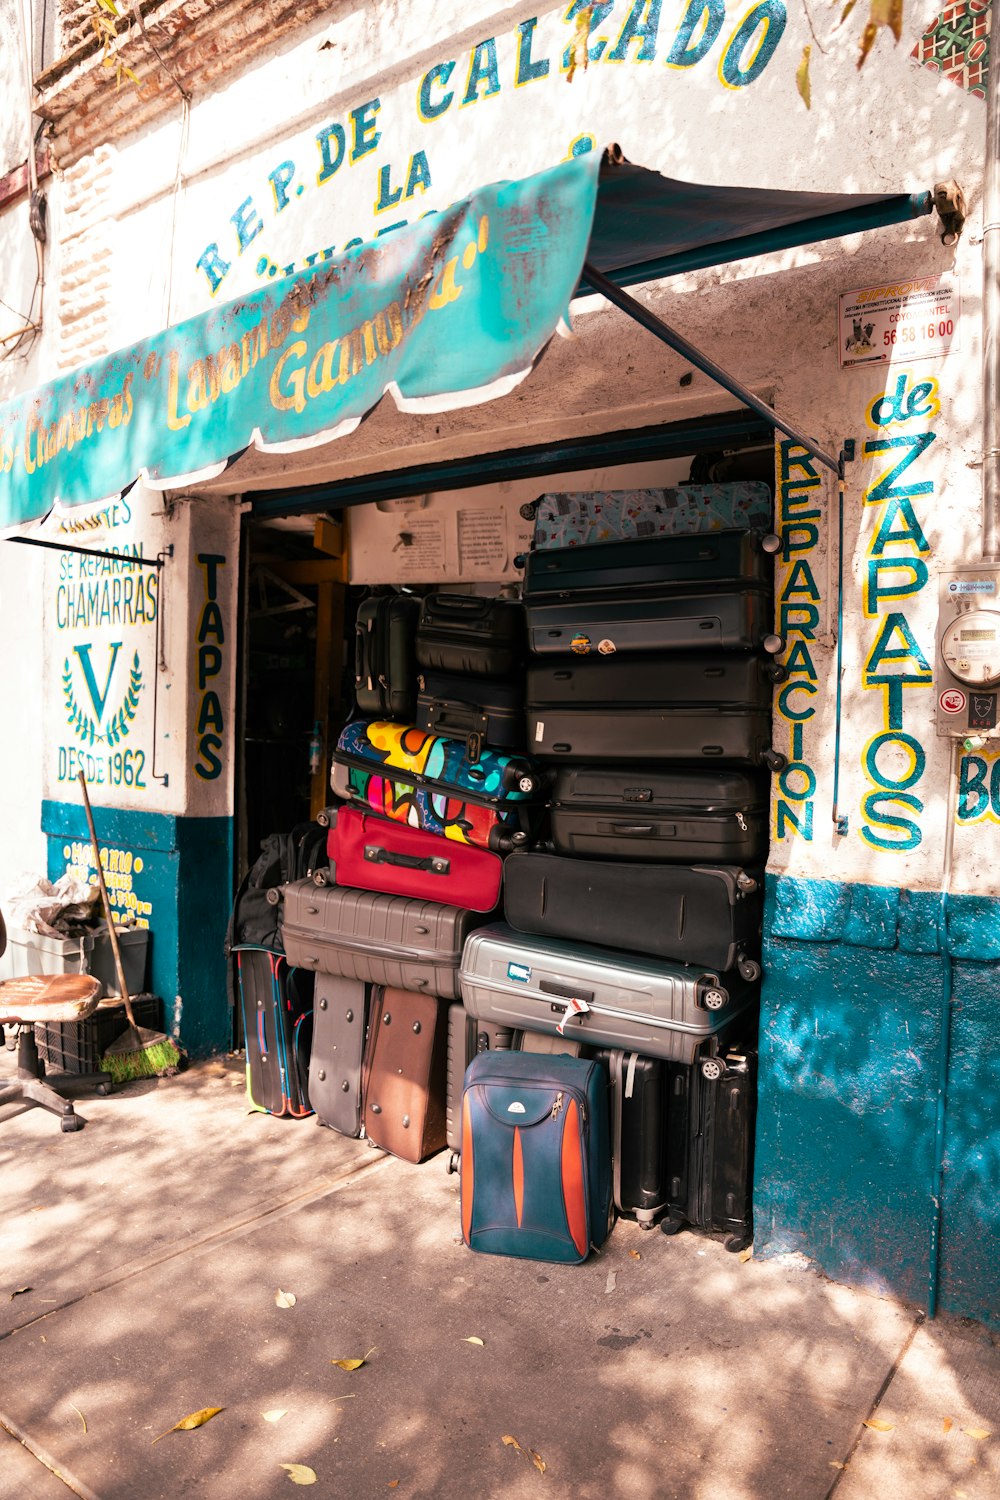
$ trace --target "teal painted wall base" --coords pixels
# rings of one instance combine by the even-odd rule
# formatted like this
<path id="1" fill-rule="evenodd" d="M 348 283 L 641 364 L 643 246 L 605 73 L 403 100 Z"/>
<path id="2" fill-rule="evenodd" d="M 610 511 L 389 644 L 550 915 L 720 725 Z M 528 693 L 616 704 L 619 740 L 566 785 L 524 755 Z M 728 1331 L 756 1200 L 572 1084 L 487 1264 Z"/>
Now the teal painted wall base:
<path id="1" fill-rule="evenodd" d="M 208 1056 L 233 1046 L 233 1026 L 222 947 L 231 904 L 232 880 L 232 820 L 228 818 L 181 818 L 162 814 L 94 808 L 94 818 L 99 844 L 108 850 L 106 877 L 113 908 L 148 924 L 150 931 L 148 988 L 163 999 L 165 1028 L 178 1036 L 185 1051 L 192 1057 Z M 46 801 L 42 805 L 42 830 L 47 835 L 49 877 L 54 880 L 68 868 L 94 871 L 84 808 L 80 804 Z"/>
<path id="2" fill-rule="evenodd" d="M 1000 954 L 1000 901 L 952 896 L 943 931 L 939 895 L 769 876 L 766 902 L 755 1191 L 756 1251 L 762 1255 L 801 1250 L 834 1278 L 860 1284 L 927 1306 L 930 1274 L 942 1027 L 947 1024 L 950 1050 L 943 1141 L 944 1166 L 937 1285 L 940 1308 L 1000 1325 Z"/>

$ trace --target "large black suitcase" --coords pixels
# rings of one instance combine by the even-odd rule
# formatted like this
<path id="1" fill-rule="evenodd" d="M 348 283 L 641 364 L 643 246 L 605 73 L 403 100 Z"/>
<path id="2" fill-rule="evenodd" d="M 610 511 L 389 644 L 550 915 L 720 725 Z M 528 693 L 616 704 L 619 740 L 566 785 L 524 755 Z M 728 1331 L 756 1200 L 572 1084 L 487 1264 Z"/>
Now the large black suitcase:
<path id="1" fill-rule="evenodd" d="M 529 709 L 527 713 L 528 737 L 532 756 L 539 761 L 659 761 L 667 763 L 707 760 L 779 770 L 786 764 L 786 756 L 772 748 L 772 719 L 769 711 L 744 709 L 727 705 L 717 709 L 673 705 L 659 708 L 585 709 Z"/>
<path id="2" fill-rule="evenodd" d="M 441 593 L 427 595 L 422 602 L 416 642 L 417 661 L 424 670 L 505 678 L 521 669 L 526 653 L 524 609 L 520 601 Z"/>
<path id="3" fill-rule="evenodd" d="M 557 853 L 604 859 L 638 860 L 668 863 L 754 865 L 763 863 L 768 848 L 768 793 L 764 777 L 736 770 L 691 770 L 627 764 L 600 766 L 563 766 L 555 776 L 551 797 L 551 841 Z"/>
<path id="4" fill-rule="evenodd" d="M 530 651 L 538 655 L 610 655 L 618 651 L 630 652 L 668 649 L 781 651 L 782 639 L 773 633 L 773 598 L 770 589 L 761 584 L 730 584 L 645 589 L 597 590 L 529 600 L 526 607 Z"/>
<path id="5" fill-rule="evenodd" d="M 355 633 L 355 694 L 360 715 L 372 718 L 386 718 L 402 722 L 412 722 L 416 693 L 415 635 L 420 611 L 420 600 L 407 594 L 374 595 L 362 602 L 357 611 Z"/>
<path id="6" fill-rule="evenodd" d="M 505 864 L 504 907 L 507 923 L 518 931 L 577 941 L 724 971 L 737 967 L 742 977 L 750 982 L 760 976 L 758 956 L 762 915 L 762 880 L 734 866 L 698 867 L 597 861 L 526 852 L 512 854 Z"/>
<path id="7" fill-rule="evenodd" d="M 610 1114 L 612 1137 L 613 1198 L 618 1213 L 637 1220 L 643 1229 L 650 1229 L 669 1204 L 667 1140 L 668 1115 L 670 1099 L 670 1065 L 662 1061 L 615 1049 L 599 1049 L 593 1055 L 608 1068 L 610 1079 Z"/>
<path id="8" fill-rule="evenodd" d="M 770 585 L 773 579 L 773 559 L 762 547 L 762 534 L 748 530 L 731 531 L 641 538 L 533 551 L 527 556 L 524 584 L 525 597 L 532 600 L 544 594 L 606 589 L 629 589 L 676 584 L 687 585 L 700 582 L 757 581 Z"/>
<path id="9" fill-rule="evenodd" d="M 359 980 L 317 972 L 315 979 L 312 1047 L 309 1062 L 309 1099 L 319 1121 L 345 1135 L 357 1137 L 361 1130 L 361 1075 L 371 986 Z"/>
<path id="10" fill-rule="evenodd" d="M 456 1170 L 461 1150 L 461 1132 L 462 1098 L 466 1068 L 477 1054 L 491 1050 L 511 1050 L 514 1044 L 515 1032 L 510 1028 L 472 1017 L 459 1002 L 448 1007 L 446 1111 L 446 1136 L 450 1153 L 447 1170 L 450 1174 Z"/>
<path id="11" fill-rule="evenodd" d="M 312 1113 L 308 1092 L 308 1072 L 313 1020 L 313 976 L 291 965 L 282 954 L 257 946 L 242 946 L 232 950 L 243 1023 L 246 1057 L 247 1092 L 253 1108 L 278 1116 L 304 1117 Z"/>
<path id="12" fill-rule="evenodd" d="M 593 654 L 568 660 L 538 659 L 528 665 L 526 701 L 529 708 L 599 708 L 607 710 L 629 707 L 660 708 L 671 705 L 704 706 L 737 705 L 747 710 L 770 711 L 773 685 L 784 677 L 784 668 L 768 656 L 755 653 L 713 653 L 683 652 Z"/>
<path id="13" fill-rule="evenodd" d="M 706 1060 L 692 1067 L 668 1064 L 670 1100 L 668 1106 L 667 1143 L 668 1215 L 659 1224 L 663 1232 L 672 1235 L 688 1224 L 711 1231 L 727 1233 L 726 1250 L 741 1251 L 753 1240 L 752 1192 L 757 1085 L 757 1054 L 755 1048 L 741 1048 Z"/>
<path id="14" fill-rule="evenodd" d="M 519 673 L 513 681 L 429 672 L 419 673 L 415 723 L 421 730 L 465 741 L 469 758 L 478 758 L 478 747 L 486 746 L 510 752 L 522 752 L 526 749 L 522 683 Z"/>

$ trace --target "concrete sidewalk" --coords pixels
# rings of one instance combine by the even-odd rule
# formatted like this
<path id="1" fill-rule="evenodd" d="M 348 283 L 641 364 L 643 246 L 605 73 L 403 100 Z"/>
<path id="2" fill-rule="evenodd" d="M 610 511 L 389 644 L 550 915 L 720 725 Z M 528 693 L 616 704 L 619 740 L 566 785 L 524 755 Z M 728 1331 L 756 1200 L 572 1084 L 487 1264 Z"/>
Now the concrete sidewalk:
<path id="1" fill-rule="evenodd" d="M 315 1125 L 248 1114 L 240 1062 L 232 1059 L 79 1103 L 86 1129 L 65 1136 L 53 1115 L 6 1106 L 0 1120 L 0 1500 L 179 1500 L 264 1500 L 295 1492 L 282 1464 L 306 1464 L 317 1473 L 314 1496 L 519 1497 L 843 1500 L 993 1500 L 1000 1490 L 1000 1335 L 948 1317 L 927 1325 L 916 1309 L 829 1283 L 798 1262 L 742 1260 L 695 1232 L 671 1238 L 619 1222 L 602 1254 L 575 1268 L 472 1255 L 460 1244 L 456 1178 L 447 1175 L 445 1154 L 415 1168 Z M 225 1409 L 201 1429 L 152 1440 L 187 1414 L 210 1405 Z M 369 1355 L 363 1368 L 347 1373 L 330 1361 Z M 294 1307 L 276 1307 L 278 1289 L 295 1293 Z"/>

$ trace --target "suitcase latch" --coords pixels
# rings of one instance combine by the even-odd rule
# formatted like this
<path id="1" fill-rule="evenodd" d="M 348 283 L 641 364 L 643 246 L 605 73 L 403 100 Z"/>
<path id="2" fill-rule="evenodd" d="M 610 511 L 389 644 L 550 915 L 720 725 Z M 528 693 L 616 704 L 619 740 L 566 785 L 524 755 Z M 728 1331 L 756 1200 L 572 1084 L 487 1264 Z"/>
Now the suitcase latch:
<path id="1" fill-rule="evenodd" d="M 482 751 L 482 736 L 480 731 L 471 731 L 467 737 L 467 742 L 466 747 L 468 760 L 473 764 L 477 763 L 480 760 Z"/>
<path id="2" fill-rule="evenodd" d="M 736 812 L 736 820 L 741 831 L 746 832 L 748 827 L 746 820 L 742 812 Z"/>

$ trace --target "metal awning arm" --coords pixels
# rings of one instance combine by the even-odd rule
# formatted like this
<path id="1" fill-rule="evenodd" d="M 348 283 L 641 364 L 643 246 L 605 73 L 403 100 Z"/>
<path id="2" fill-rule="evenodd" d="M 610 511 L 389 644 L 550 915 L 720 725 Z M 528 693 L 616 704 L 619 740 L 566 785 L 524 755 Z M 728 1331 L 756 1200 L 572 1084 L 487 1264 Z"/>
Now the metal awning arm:
<path id="1" fill-rule="evenodd" d="M 741 383 L 592 265 L 585 261 L 582 274 L 587 283 L 722 387 L 802 447 L 821 464 L 841 478 L 842 471 L 839 462 L 745 387 Z"/>
<path id="2" fill-rule="evenodd" d="M 10 542 L 83 555 L 90 557 L 109 559 L 123 565 L 149 567 L 159 570 L 164 567 L 164 556 L 153 558 L 139 557 L 64 543 L 28 536 L 11 536 L 4 539 Z M 167 552 L 172 556 L 172 546 Z"/>

